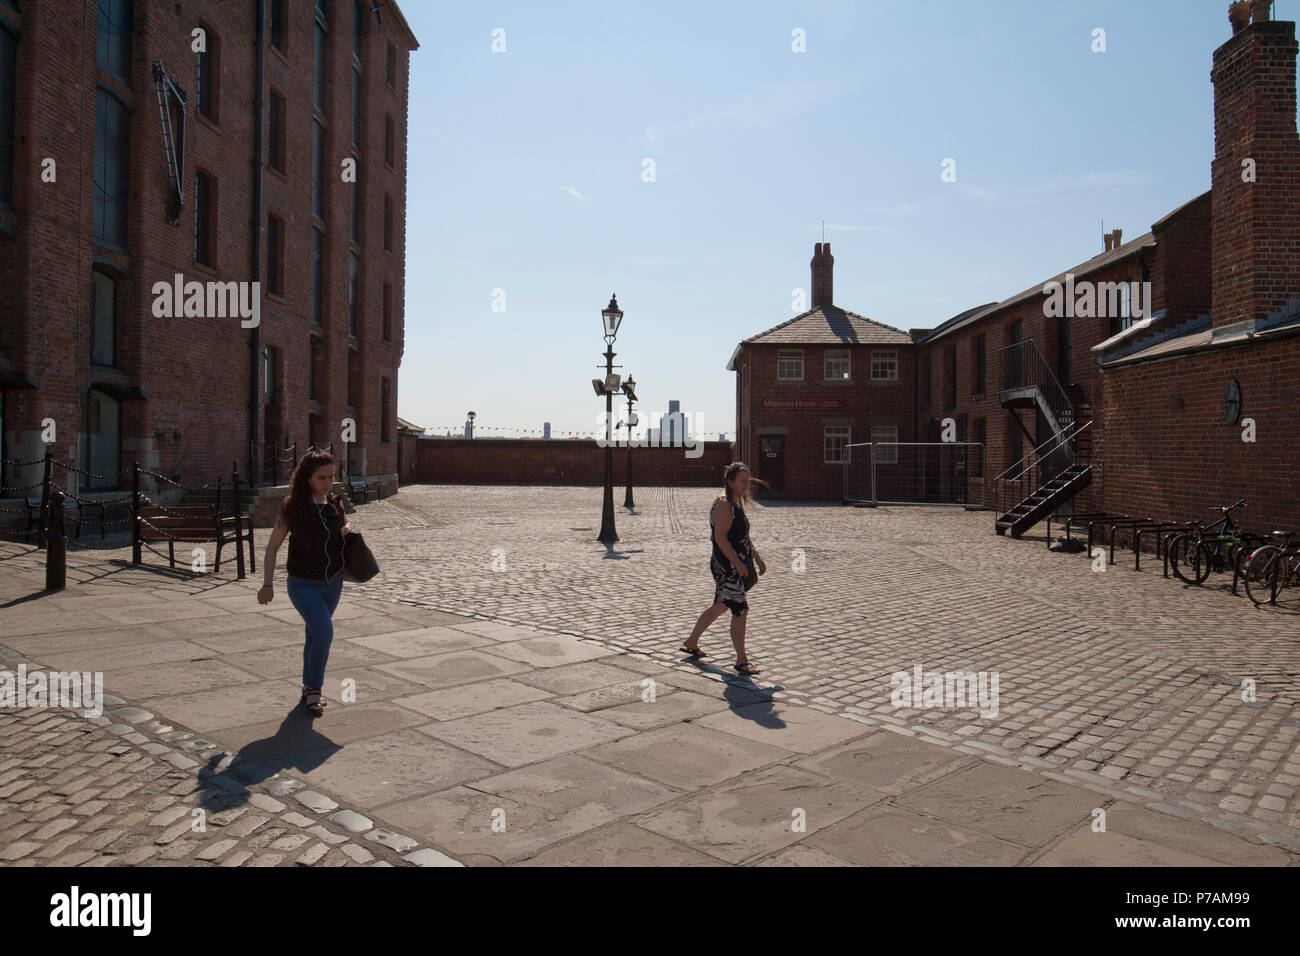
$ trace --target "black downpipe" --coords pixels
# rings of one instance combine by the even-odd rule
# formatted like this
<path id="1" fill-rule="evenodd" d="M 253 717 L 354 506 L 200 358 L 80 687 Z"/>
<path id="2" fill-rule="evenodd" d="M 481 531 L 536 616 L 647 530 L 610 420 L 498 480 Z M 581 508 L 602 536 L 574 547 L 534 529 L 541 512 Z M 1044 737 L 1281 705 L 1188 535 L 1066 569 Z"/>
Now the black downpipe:
<path id="1" fill-rule="evenodd" d="M 261 231 L 263 216 L 263 137 L 265 54 L 265 0 L 256 0 L 256 67 L 254 107 L 255 155 L 253 163 L 252 281 L 257 282 L 260 296 L 262 254 Z M 260 382 L 260 324 L 251 328 L 250 347 L 249 432 L 249 459 L 248 482 L 254 487 L 261 483 L 261 456 L 257 454 L 261 405 Z"/>

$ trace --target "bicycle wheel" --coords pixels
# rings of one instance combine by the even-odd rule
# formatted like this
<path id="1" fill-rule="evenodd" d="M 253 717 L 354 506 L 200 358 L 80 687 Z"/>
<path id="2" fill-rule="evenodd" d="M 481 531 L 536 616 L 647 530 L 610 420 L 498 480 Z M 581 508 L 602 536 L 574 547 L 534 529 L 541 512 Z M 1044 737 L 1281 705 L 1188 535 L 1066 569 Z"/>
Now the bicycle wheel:
<path id="1" fill-rule="evenodd" d="M 1259 548 L 1246 558 L 1242 572 L 1247 596 L 1257 605 L 1271 602 L 1273 597 L 1273 582 L 1277 576 L 1273 566 L 1282 549 L 1274 545 L 1266 545 Z"/>
<path id="2" fill-rule="evenodd" d="M 1169 563 L 1175 575 L 1186 583 L 1201 585 L 1210 573 L 1210 556 L 1208 546 L 1187 533 L 1176 537 L 1169 545 Z"/>
<path id="3" fill-rule="evenodd" d="M 1271 575 L 1274 580 L 1273 591 L 1274 595 L 1273 604 L 1293 610 L 1300 606 L 1300 555 L 1293 552 L 1284 552 L 1271 563 L 1276 569 Z"/>

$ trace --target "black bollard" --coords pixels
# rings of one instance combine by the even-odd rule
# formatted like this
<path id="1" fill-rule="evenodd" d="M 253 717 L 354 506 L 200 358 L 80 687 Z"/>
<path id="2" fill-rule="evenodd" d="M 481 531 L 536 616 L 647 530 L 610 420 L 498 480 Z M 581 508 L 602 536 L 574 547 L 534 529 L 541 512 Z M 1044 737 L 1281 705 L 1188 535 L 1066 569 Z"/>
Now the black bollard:
<path id="1" fill-rule="evenodd" d="M 52 489 L 49 495 L 48 527 L 46 537 L 46 591 L 59 590 L 66 587 L 65 495 L 61 490 Z"/>

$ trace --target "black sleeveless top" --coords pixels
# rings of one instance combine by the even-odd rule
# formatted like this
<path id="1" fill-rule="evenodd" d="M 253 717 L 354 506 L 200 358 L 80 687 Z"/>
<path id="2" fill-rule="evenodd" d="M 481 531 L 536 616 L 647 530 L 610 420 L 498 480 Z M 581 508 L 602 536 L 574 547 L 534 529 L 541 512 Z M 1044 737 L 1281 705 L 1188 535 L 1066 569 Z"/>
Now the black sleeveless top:
<path id="1" fill-rule="evenodd" d="M 726 536 L 737 556 L 744 563 L 748 563 L 750 548 L 748 534 L 750 526 L 744 509 L 729 501 L 732 514 L 732 522 Z M 710 535 L 713 559 L 717 561 L 724 567 L 730 567 L 730 561 L 722 551 L 717 542 L 714 530 L 713 512 L 711 508 L 710 513 Z"/>
<path id="2" fill-rule="evenodd" d="M 288 575 L 323 581 L 330 581 L 343 570 L 343 536 L 341 532 L 343 521 L 335 505 L 333 496 L 329 496 L 325 505 L 309 502 L 304 520 L 290 528 L 287 568 Z"/>

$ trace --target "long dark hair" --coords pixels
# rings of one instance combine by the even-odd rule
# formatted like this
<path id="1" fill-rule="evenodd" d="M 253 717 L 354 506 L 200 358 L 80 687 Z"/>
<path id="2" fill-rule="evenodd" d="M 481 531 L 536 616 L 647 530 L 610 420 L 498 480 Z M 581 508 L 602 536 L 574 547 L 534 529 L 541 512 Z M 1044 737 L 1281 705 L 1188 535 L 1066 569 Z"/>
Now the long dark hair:
<path id="1" fill-rule="evenodd" d="M 728 501 L 733 503 L 742 508 L 754 500 L 752 494 L 748 491 L 743 495 L 736 491 L 734 495 L 732 488 L 728 483 L 734 480 L 737 474 L 741 471 L 750 472 L 750 490 L 756 485 L 766 487 L 770 487 L 769 483 L 754 476 L 751 469 L 743 462 L 738 461 L 730 464 L 724 469 L 724 482 L 723 489 Z"/>
<path id="2" fill-rule="evenodd" d="M 312 476 L 318 469 L 327 465 L 333 467 L 336 458 L 326 452 L 314 449 L 307 452 L 299 461 L 292 474 L 289 484 L 289 492 L 280 504 L 279 519 L 291 530 L 300 526 L 304 518 L 309 517 L 314 498 L 310 482 Z"/>

